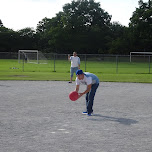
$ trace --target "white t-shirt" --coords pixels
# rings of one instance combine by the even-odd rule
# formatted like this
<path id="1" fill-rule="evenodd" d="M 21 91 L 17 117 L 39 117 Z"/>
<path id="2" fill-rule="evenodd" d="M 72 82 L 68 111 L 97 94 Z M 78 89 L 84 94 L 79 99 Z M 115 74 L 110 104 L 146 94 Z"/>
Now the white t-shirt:
<path id="1" fill-rule="evenodd" d="M 94 84 L 98 84 L 99 82 L 99 80 L 97 76 L 93 74 L 88 72 L 84 72 L 84 79 L 80 80 L 79 80 L 77 76 L 76 78 L 76 85 L 84 84 L 87 85 Z"/>
<path id="2" fill-rule="evenodd" d="M 80 80 L 76 77 L 76 85 L 85 84 L 83 85 L 88 85 L 92 84 L 92 77 L 86 77 L 84 74 L 84 79 Z"/>
<path id="3" fill-rule="evenodd" d="M 76 57 L 72 56 L 70 57 L 71 63 L 71 67 L 78 67 L 80 63 L 80 59 L 77 55 Z"/>

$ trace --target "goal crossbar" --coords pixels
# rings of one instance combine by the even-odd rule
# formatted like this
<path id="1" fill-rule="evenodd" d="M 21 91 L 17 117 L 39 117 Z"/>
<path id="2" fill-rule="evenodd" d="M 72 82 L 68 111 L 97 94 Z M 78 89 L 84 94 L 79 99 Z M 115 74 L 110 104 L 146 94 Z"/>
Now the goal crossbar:
<path id="1" fill-rule="evenodd" d="M 38 50 L 19 50 L 19 52 L 33 52 L 31 53 L 35 52 L 38 52 Z"/>
<path id="2" fill-rule="evenodd" d="M 152 54 L 152 52 L 130 52 L 130 63 L 132 59 L 132 54 Z"/>

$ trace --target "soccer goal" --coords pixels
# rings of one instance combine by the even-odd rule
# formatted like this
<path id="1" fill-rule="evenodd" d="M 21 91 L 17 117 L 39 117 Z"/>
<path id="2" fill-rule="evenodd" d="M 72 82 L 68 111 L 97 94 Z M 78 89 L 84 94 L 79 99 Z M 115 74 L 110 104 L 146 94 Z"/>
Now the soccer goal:
<path id="1" fill-rule="evenodd" d="M 41 51 L 35 50 L 19 50 L 18 53 L 18 61 L 19 63 L 23 60 L 27 63 L 42 64 L 47 64 L 48 63 L 46 58 Z"/>
<path id="2" fill-rule="evenodd" d="M 150 55 L 151 57 L 152 53 L 152 52 L 130 52 L 130 62 L 132 62 L 132 58 L 133 54 L 136 55 L 134 54 L 142 56 L 145 55 L 143 56 L 147 55 Z"/>

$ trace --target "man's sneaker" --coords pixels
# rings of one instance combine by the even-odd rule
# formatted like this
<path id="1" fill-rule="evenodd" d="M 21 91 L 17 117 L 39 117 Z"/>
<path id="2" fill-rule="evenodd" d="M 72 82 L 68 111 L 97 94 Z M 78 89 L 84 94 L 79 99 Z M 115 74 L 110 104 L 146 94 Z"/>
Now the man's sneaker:
<path id="1" fill-rule="evenodd" d="M 72 83 L 70 80 L 68 83 Z"/>
<path id="2" fill-rule="evenodd" d="M 86 111 L 81 113 L 84 115 L 87 115 L 88 113 Z"/>

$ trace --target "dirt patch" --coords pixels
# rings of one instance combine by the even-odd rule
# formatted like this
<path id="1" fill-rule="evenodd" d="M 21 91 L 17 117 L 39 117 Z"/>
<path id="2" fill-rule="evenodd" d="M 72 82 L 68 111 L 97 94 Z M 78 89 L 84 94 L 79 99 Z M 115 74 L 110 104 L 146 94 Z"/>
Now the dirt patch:
<path id="1" fill-rule="evenodd" d="M 24 75 L 11 75 L 11 77 L 28 77 L 30 76 Z"/>

